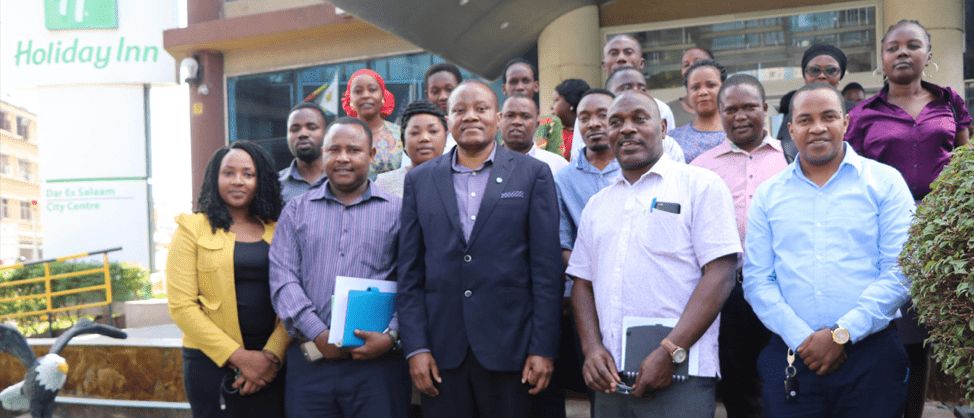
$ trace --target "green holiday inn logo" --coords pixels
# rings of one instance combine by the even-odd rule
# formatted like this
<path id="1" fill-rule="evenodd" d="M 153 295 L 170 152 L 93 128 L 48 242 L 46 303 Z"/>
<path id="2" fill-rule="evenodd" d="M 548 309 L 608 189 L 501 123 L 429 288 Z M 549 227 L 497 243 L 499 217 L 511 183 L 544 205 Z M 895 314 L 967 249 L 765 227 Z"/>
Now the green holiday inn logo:
<path id="1" fill-rule="evenodd" d="M 117 0 L 44 0 L 45 12 L 45 27 L 50 30 L 101 29 L 118 27 Z"/>

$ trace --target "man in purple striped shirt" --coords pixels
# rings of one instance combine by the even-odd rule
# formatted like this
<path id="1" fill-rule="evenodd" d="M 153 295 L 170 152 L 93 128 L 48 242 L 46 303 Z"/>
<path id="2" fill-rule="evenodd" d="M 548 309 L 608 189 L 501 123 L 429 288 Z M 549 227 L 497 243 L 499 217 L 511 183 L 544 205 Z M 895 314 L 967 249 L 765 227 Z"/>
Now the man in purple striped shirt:
<path id="1" fill-rule="evenodd" d="M 328 343 L 331 320 L 331 302 L 337 276 L 395 281 L 401 199 L 375 186 L 368 178 L 370 163 L 375 154 L 370 128 L 359 119 L 347 117 L 336 120 L 327 129 L 323 147 L 326 178 L 321 185 L 291 200 L 280 217 L 270 251 L 270 283 L 274 307 L 289 333 L 299 341 L 288 349 L 286 415 L 291 418 L 332 417 L 406 417 L 409 404 L 410 381 L 407 366 L 401 354 L 391 351 L 396 342 L 398 325 L 395 318 L 386 333 L 354 331 L 367 342 L 358 348 L 340 348 Z M 323 359 L 309 364 L 303 358 L 300 346 L 309 341 L 322 353 Z"/>

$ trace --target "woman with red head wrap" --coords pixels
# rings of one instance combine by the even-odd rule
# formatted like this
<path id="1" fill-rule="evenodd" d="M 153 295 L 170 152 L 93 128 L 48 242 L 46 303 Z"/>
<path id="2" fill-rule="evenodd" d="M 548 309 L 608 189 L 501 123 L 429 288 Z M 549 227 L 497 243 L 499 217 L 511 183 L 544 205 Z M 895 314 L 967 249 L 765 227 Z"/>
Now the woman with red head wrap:
<path id="1" fill-rule="evenodd" d="M 399 140 L 401 128 L 397 125 L 384 119 L 393 112 L 395 105 L 395 99 L 391 92 L 386 90 L 384 80 L 374 71 L 367 69 L 363 69 L 354 73 L 350 78 L 342 102 L 343 108 L 348 115 L 360 119 L 371 127 L 373 139 L 373 146 L 376 150 L 376 155 L 373 160 L 370 172 L 370 178 L 374 180 L 378 174 L 398 169 L 402 166 L 403 150 L 402 145 Z"/>

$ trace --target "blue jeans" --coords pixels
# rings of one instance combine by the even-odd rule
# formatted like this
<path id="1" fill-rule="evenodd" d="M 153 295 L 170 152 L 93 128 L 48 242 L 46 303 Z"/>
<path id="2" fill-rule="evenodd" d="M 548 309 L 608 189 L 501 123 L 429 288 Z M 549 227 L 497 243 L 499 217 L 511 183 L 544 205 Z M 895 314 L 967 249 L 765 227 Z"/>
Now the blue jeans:
<path id="1" fill-rule="evenodd" d="M 785 399 L 784 384 L 787 361 L 787 347 L 780 337 L 773 335 L 769 343 L 761 353 L 758 362 L 758 369 L 763 381 L 763 401 L 765 416 L 769 418 L 784 417 L 801 417 L 898 418 L 903 414 L 909 371 L 909 361 L 895 329 L 889 327 L 847 347 L 848 358 L 838 370 L 829 375 L 819 376 L 810 371 L 798 355 L 793 363 L 797 370 L 798 396 L 797 401 L 789 402 Z"/>

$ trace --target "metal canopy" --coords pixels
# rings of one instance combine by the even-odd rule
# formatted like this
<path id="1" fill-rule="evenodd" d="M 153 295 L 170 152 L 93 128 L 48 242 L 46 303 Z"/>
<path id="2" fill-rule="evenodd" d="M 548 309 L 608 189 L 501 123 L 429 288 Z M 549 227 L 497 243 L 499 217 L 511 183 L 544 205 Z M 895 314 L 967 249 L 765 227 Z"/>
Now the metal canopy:
<path id="1" fill-rule="evenodd" d="M 594 0 L 328 0 L 333 4 L 385 31 L 394 34 L 473 73 L 491 81 L 499 78 L 507 61 L 525 53 L 535 45 L 542 30 L 558 17 L 577 8 L 603 2 Z"/>

